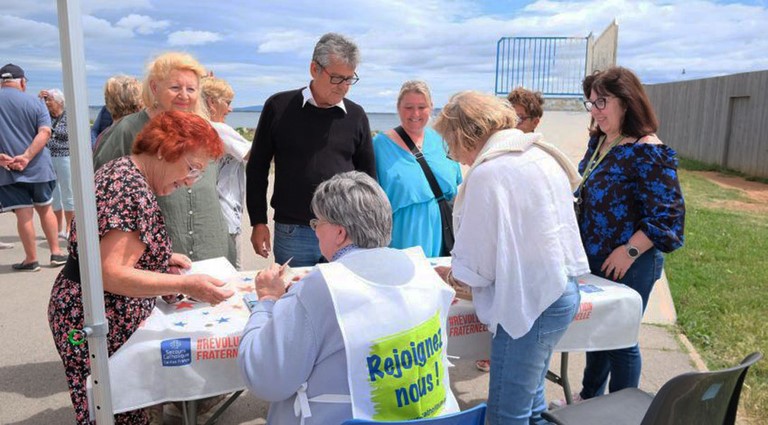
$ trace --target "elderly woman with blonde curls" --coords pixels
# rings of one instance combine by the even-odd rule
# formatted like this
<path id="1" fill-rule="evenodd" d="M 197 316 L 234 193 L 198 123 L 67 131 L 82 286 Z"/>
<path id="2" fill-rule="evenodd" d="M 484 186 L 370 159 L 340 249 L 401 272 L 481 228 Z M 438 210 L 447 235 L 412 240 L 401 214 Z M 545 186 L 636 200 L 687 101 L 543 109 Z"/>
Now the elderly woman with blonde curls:
<path id="1" fill-rule="evenodd" d="M 579 176 L 567 158 L 554 147 L 542 142 L 538 134 L 525 134 L 517 128 L 516 112 L 506 100 L 477 92 L 462 92 L 453 96 L 443 108 L 434 125 L 447 143 L 450 156 L 470 168 L 456 198 L 454 209 L 455 244 L 452 253 L 451 268 L 438 267 L 437 272 L 453 287 L 470 287 L 477 316 L 493 333 L 488 403 L 488 424 L 528 424 L 542 421 L 541 414 L 545 409 L 544 380 L 553 349 L 565 332 L 578 309 L 580 298 L 575 277 L 590 272 L 573 211 L 572 188 Z"/>
<path id="2" fill-rule="evenodd" d="M 111 118 L 111 123 L 102 131 L 98 133 L 94 141 L 93 149 L 96 150 L 101 141 L 103 136 L 107 131 L 124 117 L 142 110 L 144 105 L 141 95 L 141 84 L 136 78 L 125 75 L 116 75 L 108 79 L 105 84 L 104 90 L 105 106 L 106 112 Z M 97 124 L 95 120 L 94 127 Z"/>
<path id="3" fill-rule="evenodd" d="M 201 78 L 206 75 L 206 70 L 194 57 L 185 53 L 171 52 L 160 55 L 149 64 L 142 89 L 142 96 L 145 109 L 124 117 L 104 134 L 103 139 L 94 153 L 94 165 L 97 169 L 110 160 L 129 154 L 135 137 L 151 118 L 165 111 L 177 111 L 192 112 L 207 118 L 200 97 Z M 216 166 L 206 170 L 195 185 L 167 196 L 159 197 L 158 202 L 165 218 L 173 245 L 174 251 L 188 256 L 194 261 L 226 256 L 234 264 L 235 258 L 229 254 L 226 224 L 220 209 L 209 207 L 218 204 L 218 196 L 216 190 Z"/>
<path id="4" fill-rule="evenodd" d="M 235 266 L 239 271 L 241 264 L 241 225 L 245 193 L 245 165 L 250 155 L 251 143 L 225 122 L 226 116 L 232 111 L 231 104 L 234 97 L 234 90 L 225 80 L 211 76 L 203 79 L 202 86 L 202 96 L 210 118 L 212 126 L 216 129 L 224 144 L 225 154 L 219 161 L 218 167 L 217 190 L 223 214 L 228 226 L 230 254 L 236 258 Z"/>

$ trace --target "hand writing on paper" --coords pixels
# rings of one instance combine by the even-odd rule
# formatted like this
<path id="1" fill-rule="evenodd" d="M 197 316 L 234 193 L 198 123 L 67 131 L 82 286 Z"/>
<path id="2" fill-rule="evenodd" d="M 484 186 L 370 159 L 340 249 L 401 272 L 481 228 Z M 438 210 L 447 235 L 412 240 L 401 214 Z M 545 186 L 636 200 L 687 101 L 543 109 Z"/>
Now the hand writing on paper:
<path id="1" fill-rule="evenodd" d="M 276 300 L 283 296 L 286 292 L 286 284 L 284 279 L 286 263 L 283 265 L 273 264 L 272 266 L 259 272 L 256 277 L 255 287 L 259 300 Z"/>

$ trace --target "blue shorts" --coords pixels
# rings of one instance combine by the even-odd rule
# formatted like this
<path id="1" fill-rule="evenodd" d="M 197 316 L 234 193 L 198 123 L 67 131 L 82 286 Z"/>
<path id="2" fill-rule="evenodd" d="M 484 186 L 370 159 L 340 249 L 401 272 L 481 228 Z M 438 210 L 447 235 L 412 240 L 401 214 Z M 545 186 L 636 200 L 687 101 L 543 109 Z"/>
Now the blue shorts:
<path id="1" fill-rule="evenodd" d="M 21 182 L 0 186 L 0 212 L 10 211 L 14 209 L 48 205 L 52 202 L 52 197 L 53 191 L 56 186 L 56 181 L 52 180 L 47 182 L 33 183 Z"/>

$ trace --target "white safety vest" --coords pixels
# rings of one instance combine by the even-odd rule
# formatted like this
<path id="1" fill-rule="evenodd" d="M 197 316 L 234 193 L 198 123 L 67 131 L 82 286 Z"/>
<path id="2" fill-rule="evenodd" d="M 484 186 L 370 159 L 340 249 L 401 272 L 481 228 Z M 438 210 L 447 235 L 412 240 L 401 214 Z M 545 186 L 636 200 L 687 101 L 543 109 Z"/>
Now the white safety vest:
<path id="1" fill-rule="evenodd" d="M 420 248 L 405 250 L 413 266 L 413 274 L 399 279 L 408 282 L 398 286 L 376 283 L 364 279 L 339 262 L 318 265 L 330 291 L 345 347 L 350 395 L 324 394 L 307 399 L 305 383 L 298 391 L 294 407 L 295 413 L 302 416 L 301 423 L 312 414 L 308 402 L 351 402 L 353 418 L 383 421 L 416 419 L 457 412 L 459 408 L 450 388 L 447 353 L 447 315 L 455 293 L 436 274 Z M 411 270 L 387 270 L 388 274 L 405 273 Z"/>

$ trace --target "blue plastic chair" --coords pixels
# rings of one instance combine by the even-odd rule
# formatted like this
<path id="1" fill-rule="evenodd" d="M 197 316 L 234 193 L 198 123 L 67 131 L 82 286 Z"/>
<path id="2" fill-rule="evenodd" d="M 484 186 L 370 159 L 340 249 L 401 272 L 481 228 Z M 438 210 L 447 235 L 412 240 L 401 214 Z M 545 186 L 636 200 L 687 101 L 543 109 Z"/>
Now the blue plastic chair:
<path id="1" fill-rule="evenodd" d="M 481 403 L 468 410 L 446 415 L 435 417 L 422 419 L 402 421 L 386 422 L 358 419 L 351 419 L 346 421 L 341 425 L 434 425 L 485 425 L 486 407 L 486 403 Z"/>

